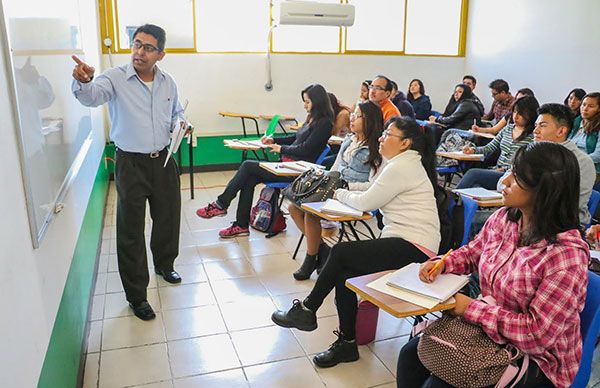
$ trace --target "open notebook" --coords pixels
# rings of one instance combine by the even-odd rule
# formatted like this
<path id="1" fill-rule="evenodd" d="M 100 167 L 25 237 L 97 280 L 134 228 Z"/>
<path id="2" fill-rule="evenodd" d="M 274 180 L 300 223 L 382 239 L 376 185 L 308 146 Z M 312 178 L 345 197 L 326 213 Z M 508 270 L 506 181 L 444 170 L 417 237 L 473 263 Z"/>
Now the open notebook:
<path id="1" fill-rule="evenodd" d="M 397 288 L 410 293 L 414 293 L 431 301 L 434 305 L 445 301 L 449 299 L 468 283 L 468 277 L 452 274 L 440 274 L 433 283 L 425 283 L 419 279 L 419 271 L 421 264 L 417 263 L 412 263 L 394 272 L 387 280 L 386 284 L 392 287 Z"/>
<path id="2" fill-rule="evenodd" d="M 329 214 L 337 215 L 342 216 L 351 216 L 358 217 L 362 216 L 363 212 L 342 203 L 337 200 L 333 199 L 327 199 L 325 203 L 321 208 L 321 212 Z"/>
<path id="3" fill-rule="evenodd" d="M 499 200 L 503 198 L 501 193 L 483 188 L 479 187 L 472 187 L 474 188 L 456 189 L 454 191 L 455 193 L 464 195 L 473 199 L 481 201 L 488 201 Z"/>

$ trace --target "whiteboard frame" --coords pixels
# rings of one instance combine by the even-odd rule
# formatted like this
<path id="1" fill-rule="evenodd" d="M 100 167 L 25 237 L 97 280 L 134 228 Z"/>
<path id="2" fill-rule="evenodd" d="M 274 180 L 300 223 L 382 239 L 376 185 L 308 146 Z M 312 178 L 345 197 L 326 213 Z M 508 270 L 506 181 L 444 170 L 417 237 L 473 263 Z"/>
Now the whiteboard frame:
<path id="1" fill-rule="evenodd" d="M 13 51 L 11 47 L 8 32 L 8 20 L 4 10 L 4 2 L 0 0 L 0 43 L 4 58 L 3 64 L 7 79 L 7 92 L 11 102 L 12 122 L 14 128 L 18 146 L 19 161 L 21 168 L 21 175 L 25 197 L 32 244 L 34 249 L 39 248 L 49 226 L 53 220 L 63 208 L 63 202 L 73 181 L 77 175 L 90 148 L 92 141 L 92 129 L 88 134 L 77 154 L 73 160 L 54 200 L 51 208 L 44 217 L 43 225 L 38 227 L 35 215 L 32 190 L 30 183 L 30 177 L 29 168 L 26 162 L 24 142 L 17 95 L 16 76 L 14 72 Z M 83 49 L 74 49 L 72 50 L 56 50 L 63 54 L 83 54 Z M 42 55 L 56 54 L 56 52 L 51 53 L 46 50 L 34 50 L 35 54 Z"/>

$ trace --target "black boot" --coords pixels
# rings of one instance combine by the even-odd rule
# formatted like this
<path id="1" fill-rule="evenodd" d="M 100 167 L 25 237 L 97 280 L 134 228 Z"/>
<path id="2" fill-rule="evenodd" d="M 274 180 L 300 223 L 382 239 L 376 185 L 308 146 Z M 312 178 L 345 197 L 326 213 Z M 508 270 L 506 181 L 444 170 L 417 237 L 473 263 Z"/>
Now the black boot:
<path id="1" fill-rule="evenodd" d="M 334 334 L 338 335 L 338 339 L 330 346 L 328 350 L 320 353 L 314 356 L 313 361 L 315 365 L 321 368 L 327 368 L 332 367 L 342 362 L 352 362 L 359 359 L 359 354 L 356 340 L 348 341 L 343 339 L 343 334 L 334 329 Z"/>
<path id="2" fill-rule="evenodd" d="M 327 244 L 323 243 L 321 243 L 319 247 L 317 258 L 316 272 L 319 275 L 326 263 L 330 253 L 331 249 Z"/>
<path id="3" fill-rule="evenodd" d="M 293 273 L 293 277 L 297 280 L 304 280 L 308 279 L 316 267 L 317 255 L 310 255 L 306 254 L 305 260 L 299 269 Z"/>
<path id="4" fill-rule="evenodd" d="M 289 328 L 296 328 L 303 331 L 314 331 L 317 327 L 316 313 L 307 308 L 303 307 L 302 303 L 297 298 L 293 302 L 293 306 L 287 312 L 285 311 L 278 310 L 272 314 L 272 321 L 279 326 Z"/>

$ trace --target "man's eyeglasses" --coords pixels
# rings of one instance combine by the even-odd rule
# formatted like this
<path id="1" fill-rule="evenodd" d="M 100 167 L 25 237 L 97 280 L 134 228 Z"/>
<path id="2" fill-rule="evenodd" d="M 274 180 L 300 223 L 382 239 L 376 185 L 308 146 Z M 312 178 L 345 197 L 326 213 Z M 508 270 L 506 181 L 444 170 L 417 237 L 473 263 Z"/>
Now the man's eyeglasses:
<path id="1" fill-rule="evenodd" d="M 155 51 L 160 51 L 158 48 L 150 44 L 143 44 L 142 42 L 135 40 L 132 44 L 132 48 L 139 50 L 142 48 L 143 48 L 145 52 L 150 53 L 157 52 Z"/>
<path id="2" fill-rule="evenodd" d="M 355 121 L 356 119 L 364 117 L 363 116 L 361 113 L 360 115 L 353 112 L 354 113 L 350 113 L 350 119 L 351 121 Z"/>
<path id="3" fill-rule="evenodd" d="M 382 136 L 384 139 L 388 137 L 389 136 L 401 138 L 399 139 L 402 140 L 405 138 L 403 136 L 392 133 L 391 130 L 387 129 L 382 132 Z"/>
<path id="4" fill-rule="evenodd" d="M 369 85 L 368 89 L 370 90 L 374 90 L 385 91 L 385 88 L 381 86 L 377 85 Z"/>

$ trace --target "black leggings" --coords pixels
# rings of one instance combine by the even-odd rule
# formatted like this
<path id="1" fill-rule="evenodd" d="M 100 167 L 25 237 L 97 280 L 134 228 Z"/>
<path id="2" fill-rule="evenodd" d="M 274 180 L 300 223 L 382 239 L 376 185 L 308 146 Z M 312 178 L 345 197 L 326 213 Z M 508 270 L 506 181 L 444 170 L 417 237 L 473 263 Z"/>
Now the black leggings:
<path id="1" fill-rule="evenodd" d="M 332 249 L 329 257 L 313 289 L 304 302 L 306 307 L 316 312 L 330 292 L 335 288 L 336 290 L 335 299 L 338 312 L 340 327 L 345 339 L 351 340 L 355 338 L 355 331 L 357 307 L 357 299 L 356 294 L 345 286 L 345 281 L 350 278 L 392 269 L 398 269 L 412 262 L 424 262 L 429 258 L 412 244 L 401 238 L 381 238 L 383 239 L 346 242 L 335 245 Z"/>
<path id="2" fill-rule="evenodd" d="M 439 378 L 432 375 L 423 365 L 417 355 L 417 347 L 420 337 L 415 337 L 408 342 L 400 351 L 397 367 L 396 379 L 398 388 L 446 388 L 452 386 Z M 522 388 L 544 386 L 553 386 L 535 362 L 530 359 L 528 370 L 515 388 Z"/>
<path id="3" fill-rule="evenodd" d="M 260 167 L 259 162 L 255 161 L 246 160 L 241 165 L 234 177 L 230 181 L 221 195 L 217 199 L 219 205 L 226 209 L 240 191 L 240 196 L 236 216 L 236 223 L 241 227 L 248 228 L 255 186 L 260 183 L 271 182 L 292 182 L 294 177 L 277 176 Z"/>

